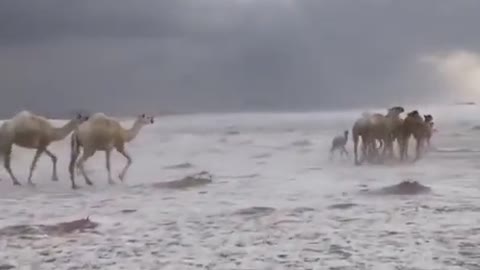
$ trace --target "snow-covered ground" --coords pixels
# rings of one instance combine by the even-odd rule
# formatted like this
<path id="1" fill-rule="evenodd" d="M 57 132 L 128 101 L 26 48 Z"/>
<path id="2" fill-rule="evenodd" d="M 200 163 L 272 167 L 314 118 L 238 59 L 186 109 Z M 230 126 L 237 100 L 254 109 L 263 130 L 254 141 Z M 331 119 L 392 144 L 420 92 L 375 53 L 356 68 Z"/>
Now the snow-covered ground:
<path id="1" fill-rule="evenodd" d="M 100 224 L 95 231 L 62 235 L 27 237 L 20 235 L 0 235 L 0 264 L 15 266 L 19 269 L 320 269 L 480 269 L 480 263 L 480 136 L 480 129 L 473 128 L 480 123 L 480 109 L 475 106 L 424 107 L 420 112 L 433 114 L 438 131 L 432 141 L 436 148 L 415 164 L 353 166 L 353 159 L 328 161 L 328 151 L 332 137 L 350 128 L 360 111 L 319 113 L 199 115 L 158 117 L 154 125 L 145 127 L 137 138 L 128 146 L 134 162 L 124 183 L 108 186 L 103 152 L 99 152 L 85 164 L 96 186 L 88 188 L 80 176 L 76 179 L 82 188 L 75 191 L 71 190 L 67 171 L 69 139 L 52 144 L 51 150 L 59 156 L 59 182 L 51 182 L 51 161 L 44 155 L 38 164 L 34 177 L 35 187 L 26 186 L 26 178 L 33 151 L 15 147 L 12 168 L 24 186 L 14 187 L 4 169 L 0 168 L 0 229 L 14 225 L 42 224 L 46 225 L 87 217 Z M 412 179 L 432 188 L 432 193 L 412 196 L 368 196 L 360 191 L 393 185 L 407 179 Z M 156 188 L 154 183 L 176 180 L 201 171 L 207 171 L 213 175 L 213 183 L 186 189 Z M 112 163 L 116 175 L 124 165 L 126 161 L 118 154 L 114 154 Z M 352 153 L 352 144 L 349 137 L 348 150 Z"/>

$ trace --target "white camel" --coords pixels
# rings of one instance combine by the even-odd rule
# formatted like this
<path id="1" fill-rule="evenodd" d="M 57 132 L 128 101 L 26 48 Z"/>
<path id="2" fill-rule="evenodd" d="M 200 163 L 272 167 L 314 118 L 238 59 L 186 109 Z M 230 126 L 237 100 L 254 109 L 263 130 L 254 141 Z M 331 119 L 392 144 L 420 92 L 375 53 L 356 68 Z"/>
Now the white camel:
<path id="1" fill-rule="evenodd" d="M 47 148 L 52 142 L 61 140 L 68 136 L 75 128 L 83 122 L 89 117 L 78 114 L 71 120 L 61 127 L 54 127 L 47 118 L 40 116 L 28 111 L 21 111 L 10 119 L 5 121 L 0 128 L 0 154 L 4 160 L 4 166 L 11 178 L 14 185 L 21 185 L 12 172 L 11 167 L 11 155 L 13 145 L 36 150 L 33 160 L 31 164 L 28 179 L 29 184 L 34 185 L 32 181 L 32 176 L 38 160 L 44 151 L 51 159 L 53 164 L 52 173 L 52 181 L 58 181 L 57 168 L 57 157 L 50 151 Z"/>
<path id="2" fill-rule="evenodd" d="M 69 166 L 69 171 L 72 185 L 72 189 L 78 188 L 75 182 L 75 175 L 74 171 L 76 162 L 82 147 L 83 149 L 83 154 L 76 165 L 88 185 L 93 185 L 86 173 L 84 169 L 84 164 L 88 158 L 92 157 L 96 151 L 105 151 L 106 155 L 106 167 L 108 174 L 108 183 L 115 184 L 111 176 L 110 163 L 111 152 L 114 148 L 127 159 L 127 163 L 119 175 L 120 180 L 123 182 L 127 171 L 132 163 L 131 157 L 125 148 L 125 144 L 131 141 L 136 137 L 143 126 L 154 123 L 154 118 L 143 114 L 137 117 L 133 125 L 130 129 L 123 128 L 118 121 L 101 113 L 96 113 L 90 117 L 90 119 L 79 126 L 74 132 L 71 137 L 71 158 Z"/>

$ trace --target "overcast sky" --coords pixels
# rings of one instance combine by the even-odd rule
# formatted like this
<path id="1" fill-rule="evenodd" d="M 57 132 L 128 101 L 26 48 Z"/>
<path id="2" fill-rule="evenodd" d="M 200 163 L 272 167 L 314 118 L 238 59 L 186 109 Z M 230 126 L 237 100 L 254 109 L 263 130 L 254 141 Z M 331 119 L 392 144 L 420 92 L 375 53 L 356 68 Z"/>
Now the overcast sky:
<path id="1" fill-rule="evenodd" d="M 475 92 L 480 82 L 480 66 L 477 54 L 480 49 L 480 0 L 220 0 L 108 0 L 54 1 L 0 0 L 0 115 L 10 115 L 23 108 L 45 113 L 56 114 L 78 109 L 120 114 L 137 113 L 141 111 L 156 112 L 268 110 L 303 110 L 341 108 L 366 105 L 385 106 L 411 102 L 436 101 L 456 93 Z M 458 89 L 464 86 L 470 90 Z"/>

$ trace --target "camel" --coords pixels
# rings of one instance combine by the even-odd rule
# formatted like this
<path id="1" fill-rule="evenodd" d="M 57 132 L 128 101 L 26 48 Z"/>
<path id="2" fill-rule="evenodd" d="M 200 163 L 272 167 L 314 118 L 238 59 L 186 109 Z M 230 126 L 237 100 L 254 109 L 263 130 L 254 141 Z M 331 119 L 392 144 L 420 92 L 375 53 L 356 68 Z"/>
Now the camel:
<path id="1" fill-rule="evenodd" d="M 143 126 L 154 123 L 154 118 L 143 114 L 137 117 L 133 125 L 130 129 L 123 128 L 118 121 L 101 113 L 97 113 L 91 116 L 89 120 L 81 124 L 74 132 L 71 137 L 71 156 L 69 168 L 72 189 L 77 189 L 78 187 L 75 182 L 74 167 L 82 147 L 83 149 L 83 154 L 77 163 L 77 167 L 88 185 L 94 185 L 87 175 L 84 168 L 84 164 L 88 158 L 92 157 L 96 151 L 104 151 L 106 154 L 106 167 L 108 174 L 108 180 L 109 184 L 114 184 L 111 174 L 110 165 L 110 160 L 111 152 L 114 148 L 127 159 L 127 163 L 119 175 L 120 180 L 123 182 L 127 171 L 132 163 L 132 158 L 125 148 L 125 144 L 131 141 L 136 137 Z"/>
<path id="2" fill-rule="evenodd" d="M 344 154 L 347 156 L 348 156 L 348 152 L 345 147 L 347 143 L 349 131 L 347 130 L 345 130 L 343 135 L 339 135 L 333 138 L 331 147 L 330 152 L 330 159 L 334 158 L 333 157 L 334 151 L 336 150 L 340 151 L 340 155 L 343 156 Z"/>
<path id="3" fill-rule="evenodd" d="M 389 157 L 393 158 L 394 155 L 393 150 L 393 145 L 395 140 L 398 136 L 399 130 L 401 125 L 403 121 L 400 117 L 400 114 L 404 112 L 404 107 L 396 106 L 389 109 L 388 110 L 386 115 L 374 114 L 374 117 L 376 117 L 376 121 L 378 124 L 374 133 L 372 134 L 376 140 L 380 141 L 380 148 L 383 147 L 382 158 L 386 158 L 389 151 Z"/>
<path id="4" fill-rule="evenodd" d="M 352 138 L 354 145 L 354 161 L 356 165 L 360 165 L 366 157 L 367 147 L 369 144 L 368 127 L 368 123 L 369 123 L 368 119 L 370 115 L 367 115 L 365 112 L 360 118 L 355 121 L 353 126 L 352 129 Z M 357 151 L 359 141 L 360 137 L 362 141 L 362 158 L 363 159 L 359 160 L 358 155 L 358 149 Z"/>
<path id="5" fill-rule="evenodd" d="M 431 146 L 431 138 L 433 134 L 434 130 L 435 132 L 434 127 L 433 116 L 429 114 L 428 115 L 424 115 L 424 121 L 427 125 L 428 129 L 427 130 L 426 136 L 426 140 L 428 148 L 432 147 Z"/>
<path id="6" fill-rule="evenodd" d="M 372 146 L 374 149 L 376 143 L 374 137 L 370 136 L 371 130 L 370 128 L 374 119 L 379 116 L 372 115 L 367 113 L 363 113 L 361 117 L 356 120 L 352 128 L 352 138 L 354 145 L 354 161 L 355 165 L 360 165 L 368 156 L 372 156 L 371 155 Z M 358 149 L 357 151 L 359 141 L 360 137 L 362 141 L 362 158 L 361 161 L 358 157 Z"/>
<path id="7" fill-rule="evenodd" d="M 388 152 L 390 160 L 394 157 L 394 144 L 396 140 L 399 145 L 400 143 L 401 128 L 403 123 L 403 119 L 399 115 L 405 111 L 403 107 L 396 106 L 390 109 L 386 116 L 386 127 L 387 131 L 385 145 L 383 154 L 385 158 Z"/>
<path id="8" fill-rule="evenodd" d="M 409 140 L 412 135 L 416 141 L 416 152 L 415 161 L 420 158 L 420 151 L 424 143 L 431 134 L 431 124 L 434 118 L 429 114 L 424 120 L 416 109 L 413 111 L 409 112 L 403 122 L 401 129 L 401 149 L 400 158 L 402 161 L 408 157 L 408 146 Z"/>
<path id="9" fill-rule="evenodd" d="M 0 128 L 0 154 L 4 159 L 4 166 L 11 178 L 14 185 L 21 185 L 13 173 L 10 166 L 12 149 L 13 145 L 36 150 L 33 160 L 31 164 L 28 179 L 29 185 L 35 185 L 32 181 L 32 176 L 38 160 L 43 153 L 46 153 L 52 161 L 53 167 L 51 181 L 58 181 L 57 166 L 57 157 L 51 151 L 47 149 L 52 142 L 62 140 L 79 125 L 89 117 L 78 114 L 71 120 L 61 127 L 55 127 L 44 117 L 25 110 L 18 113 L 12 118 L 4 122 Z"/>
<path id="10" fill-rule="evenodd" d="M 360 165 L 366 157 L 370 159 L 374 157 L 378 157 L 378 150 L 376 146 L 376 141 L 380 141 L 380 147 L 384 147 L 383 156 L 386 152 L 386 148 L 392 144 L 392 135 L 398 126 L 399 119 L 399 115 L 404 112 L 404 108 L 400 106 L 395 106 L 388 109 L 387 114 L 383 115 L 379 113 L 369 114 L 364 113 L 354 124 L 352 131 L 354 146 L 355 165 Z M 362 160 L 359 160 L 357 150 L 359 138 L 362 138 Z"/>

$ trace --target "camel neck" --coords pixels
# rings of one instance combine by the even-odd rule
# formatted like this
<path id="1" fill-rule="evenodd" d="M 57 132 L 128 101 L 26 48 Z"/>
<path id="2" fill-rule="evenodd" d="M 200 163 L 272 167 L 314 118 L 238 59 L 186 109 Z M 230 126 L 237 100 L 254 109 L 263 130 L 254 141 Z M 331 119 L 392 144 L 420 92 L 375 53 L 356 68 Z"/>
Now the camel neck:
<path id="1" fill-rule="evenodd" d="M 143 125 L 139 120 L 135 121 L 131 128 L 127 130 L 126 135 L 126 142 L 129 142 L 136 138 L 136 137 L 143 126 Z"/>
<path id="2" fill-rule="evenodd" d="M 62 127 L 54 128 L 54 132 L 53 141 L 56 141 L 61 140 L 68 136 L 68 134 L 74 130 L 77 125 L 77 121 L 73 120 L 71 120 L 63 126 Z"/>
<path id="3" fill-rule="evenodd" d="M 399 116 L 399 114 L 393 113 L 388 113 L 386 116 L 386 117 L 391 118 L 398 118 Z"/>

